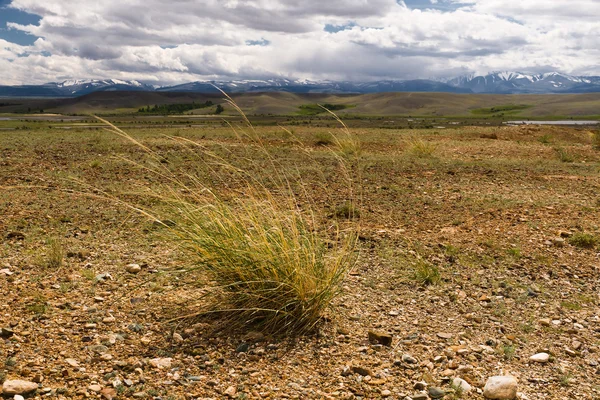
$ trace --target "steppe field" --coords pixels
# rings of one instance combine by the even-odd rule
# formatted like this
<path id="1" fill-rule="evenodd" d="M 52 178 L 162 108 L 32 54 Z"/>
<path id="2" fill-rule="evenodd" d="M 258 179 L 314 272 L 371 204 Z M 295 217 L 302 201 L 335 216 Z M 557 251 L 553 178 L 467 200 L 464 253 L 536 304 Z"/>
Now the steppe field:
<path id="1" fill-rule="evenodd" d="M 199 124 L 162 121 L 141 124 L 121 117 L 106 117 L 125 133 L 90 117 L 83 121 L 21 119 L 1 122 L 0 150 L 0 380 L 22 379 L 40 384 L 32 398 L 177 399 L 428 399 L 480 399 L 488 377 L 510 374 L 518 379 L 519 399 L 600 399 L 600 132 L 592 127 L 518 126 L 424 123 L 402 119 L 402 123 L 357 120 L 346 129 L 333 117 L 321 114 L 318 121 L 295 123 L 280 117 L 277 127 L 258 117 L 253 129 L 237 116 L 210 119 Z M 295 245 L 315 250 L 315 260 L 341 260 L 332 286 L 325 289 L 323 305 L 307 324 L 295 325 L 297 308 L 234 310 L 241 294 L 214 275 L 213 265 L 227 266 L 228 249 L 219 248 L 221 259 L 210 259 L 194 229 L 194 215 L 212 207 L 206 199 L 213 195 L 225 204 L 212 213 L 211 228 L 228 223 L 229 213 L 249 212 L 253 223 L 266 228 L 261 237 L 270 244 L 269 218 L 288 212 L 294 225 L 281 231 L 306 232 Z M 254 257 L 255 224 L 238 239 L 247 241 L 243 256 Z M 290 272 L 274 262 L 275 273 L 305 275 L 297 266 Z M 216 298 L 231 302 L 221 309 Z M 263 297 L 280 287 L 268 287 Z"/>

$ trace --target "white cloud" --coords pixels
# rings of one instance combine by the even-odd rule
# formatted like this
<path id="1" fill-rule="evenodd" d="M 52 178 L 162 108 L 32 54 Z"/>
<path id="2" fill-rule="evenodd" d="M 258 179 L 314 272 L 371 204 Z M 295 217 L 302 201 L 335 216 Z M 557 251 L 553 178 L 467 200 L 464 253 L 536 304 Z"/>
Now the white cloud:
<path id="1" fill-rule="evenodd" d="M 5 73 L 0 80 L 1 84 L 38 83 L 70 78 L 104 78 L 137 79 L 166 84 L 202 79 L 254 78 L 272 76 L 323 79 L 425 78 L 450 76 L 460 73 L 508 69 L 537 72 L 553 69 L 568 73 L 600 75 L 600 3 L 596 0 L 572 0 L 567 4 L 556 1 L 452 0 L 459 9 L 449 12 L 430 10 L 413 10 L 394 0 L 309 0 L 301 2 L 265 0 L 137 0 L 125 2 L 121 0 L 63 0 L 59 2 L 32 0 L 13 0 L 10 6 L 42 16 L 39 26 L 8 25 L 42 38 L 31 46 L 18 46 L 0 40 L 0 67 Z M 335 26 L 353 25 L 348 29 L 332 33 L 323 30 L 327 24 Z M 251 41 L 269 43 L 265 46 L 248 46 Z"/>

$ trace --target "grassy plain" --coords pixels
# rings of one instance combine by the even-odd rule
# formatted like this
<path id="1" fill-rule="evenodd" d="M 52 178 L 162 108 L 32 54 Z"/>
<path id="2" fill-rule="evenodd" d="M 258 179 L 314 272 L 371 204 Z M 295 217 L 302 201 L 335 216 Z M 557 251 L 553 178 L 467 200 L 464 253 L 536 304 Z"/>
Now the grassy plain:
<path id="1" fill-rule="evenodd" d="M 387 389 L 395 396 L 414 394 L 414 383 L 423 380 L 456 396 L 446 376 L 459 376 L 480 388 L 489 376 L 509 371 L 520 379 L 520 390 L 530 398 L 599 397 L 600 388 L 591 377 L 598 373 L 597 359 L 600 352 L 597 241 L 600 236 L 600 152 L 593 147 L 593 132 L 586 129 L 547 127 L 458 126 L 441 129 L 393 129 L 384 121 L 364 123 L 359 119 L 351 130 L 362 146 L 356 184 L 361 188 L 360 219 L 360 253 L 357 265 L 343 282 L 343 290 L 318 337 L 251 339 L 243 332 L 212 335 L 213 320 L 170 320 L 191 311 L 203 288 L 202 278 L 173 274 L 191 262 L 173 243 L 162 240 L 162 228 L 129 207 L 104 197 L 114 197 L 162 212 L 161 204 L 146 194 L 149 187 L 160 193 L 168 182 L 130 162 L 147 163 L 145 152 L 133 144 L 101 129 L 89 119 L 74 122 L 20 121 L 17 130 L 0 131 L 0 266 L 10 273 L 0 273 L 0 327 L 11 327 L 14 334 L 0 350 L 0 377 L 33 379 L 39 373 L 45 386 L 68 398 L 82 398 L 95 383 L 127 399 L 135 393 L 166 398 L 216 397 L 247 398 L 381 398 Z M 321 219 L 334 219 L 347 200 L 344 183 L 324 139 L 336 126 L 323 118 L 308 126 L 281 118 L 289 133 L 276 126 L 258 126 L 257 132 L 278 164 L 302 178 L 302 187 L 310 189 Z M 232 159 L 258 177 L 276 173 L 268 163 L 261 163 L 260 152 L 220 121 L 171 123 L 175 118 L 147 122 L 113 119 L 136 139 L 157 151 L 163 164 L 183 175 L 199 171 L 197 157 L 167 136 L 182 136 Z M 369 330 L 391 332 L 393 347 L 368 345 Z M 541 351 L 553 354 L 549 364 L 528 363 L 528 357 Z M 170 369 L 152 367 L 150 359 L 172 357 Z M 371 378 L 344 372 L 348 366 L 365 368 Z M 415 366 L 396 361 L 408 353 L 420 362 Z M 142 265 L 138 275 L 125 271 L 130 262 Z M 0 126 L 14 128 L 15 121 L 0 121 Z M 462 398 L 481 398 L 477 393 L 461 393 Z M 79 367 L 64 362 L 68 358 L 76 359 Z M 319 191 L 324 181 L 331 190 Z"/>

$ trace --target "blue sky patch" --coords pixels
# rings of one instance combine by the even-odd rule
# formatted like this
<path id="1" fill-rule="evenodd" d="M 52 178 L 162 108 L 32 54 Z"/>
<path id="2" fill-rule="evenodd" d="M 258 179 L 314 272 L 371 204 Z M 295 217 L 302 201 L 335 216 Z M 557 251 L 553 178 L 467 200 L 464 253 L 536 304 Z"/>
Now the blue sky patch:
<path id="1" fill-rule="evenodd" d="M 263 38 L 259 39 L 261 40 L 250 40 L 246 41 L 246 45 L 251 46 L 268 46 L 270 43 L 271 42 Z"/>
<path id="2" fill-rule="evenodd" d="M 338 25 L 326 24 L 324 28 L 325 31 L 331 33 L 335 33 L 346 30 L 352 29 L 357 24 L 353 23 L 349 23 L 351 24 L 342 25 Z"/>
<path id="3" fill-rule="evenodd" d="M 446 0 L 439 0 L 435 2 L 428 0 L 403 0 L 407 7 L 414 9 L 434 9 L 442 11 L 454 11 L 459 8 L 462 4 L 453 2 Z"/>
<path id="4" fill-rule="evenodd" d="M 14 29 L 9 29 L 7 26 L 8 21 L 24 25 L 37 25 L 41 19 L 39 16 L 20 11 L 9 7 L 11 0 L 0 0 L 0 39 L 3 39 L 7 41 L 21 45 L 31 45 L 38 39 L 36 36 L 27 34 L 21 31 Z"/>

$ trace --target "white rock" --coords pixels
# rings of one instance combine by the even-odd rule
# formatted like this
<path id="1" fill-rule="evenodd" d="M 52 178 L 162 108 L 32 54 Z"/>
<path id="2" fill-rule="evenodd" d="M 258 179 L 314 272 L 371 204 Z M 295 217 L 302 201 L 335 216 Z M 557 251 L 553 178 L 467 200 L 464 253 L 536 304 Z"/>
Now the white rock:
<path id="1" fill-rule="evenodd" d="M 160 369 L 165 368 L 171 368 L 172 358 L 154 358 L 149 361 L 150 364 L 156 368 Z"/>
<path id="2" fill-rule="evenodd" d="M 547 363 L 549 360 L 549 354 L 545 353 L 539 353 L 530 357 L 529 359 L 534 362 L 543 363 Z"/>
<path id="3" fill-rule="evenodd" d="M 99 385 L 97 384 L 93 384 L 89 386 L 88 385 L 88 390 L 89 390 L 96 393 L 100 392 L 102 389 L 103 388 Z"/>
<path id="4" fill-rule="evenodd" d="M 512 376 L 493 376 L 488 379 L 484 388 L 483 395 L 488 399 L 507 400 L 511 400 L 515 398 L 517 394 L 517 387 L 518 383 L 516 378 Z"/>
<path id="5" fill-rule="evenodd" d="M 463 393 L 467 393 L 471 391 L 472 387 L 469 383 L 464 380 L 460 378 L 454 378 L 453 382 L 453 386 L 457 389 L 461 390 Z"/>
<path id="6" fill-rule="evenodd" d="M 3 383 L 2 388 L 2 394 L 8 394 L 17 395 L 29 393 L 34 391 L 38 389 L 38 384 L 29 381 L 19 380 L 8 380 Z"/>
<path id="7" fill-rule="evenodd" d="M 72 367 L 76 368 L 79 367 L 79 362 L 76 360 L 72 358 L 67 358 L 66 357 L 65 362 Z"/>
<path id="8" fill-rule="evenodd" d="M 141 270 L 141 266 L 138 264 L 128 264 L 125 268 L 127 272 L 134 274 L 136 274 L 140 272 Z"/>
<path id="9" fill-rule="evenodd" d="M 225 395 L 231 398 L 235 397 L 235 396 L 237 392 L 236 388 L 234 386 L 230 386 L 222 393 Z"/>
<path id="10" fill-rule="evenodd" d="M 13 400 L 25 400 L 25 398 L 23 396 L 19 395 L 15 395 L 13 398 Z"/>

